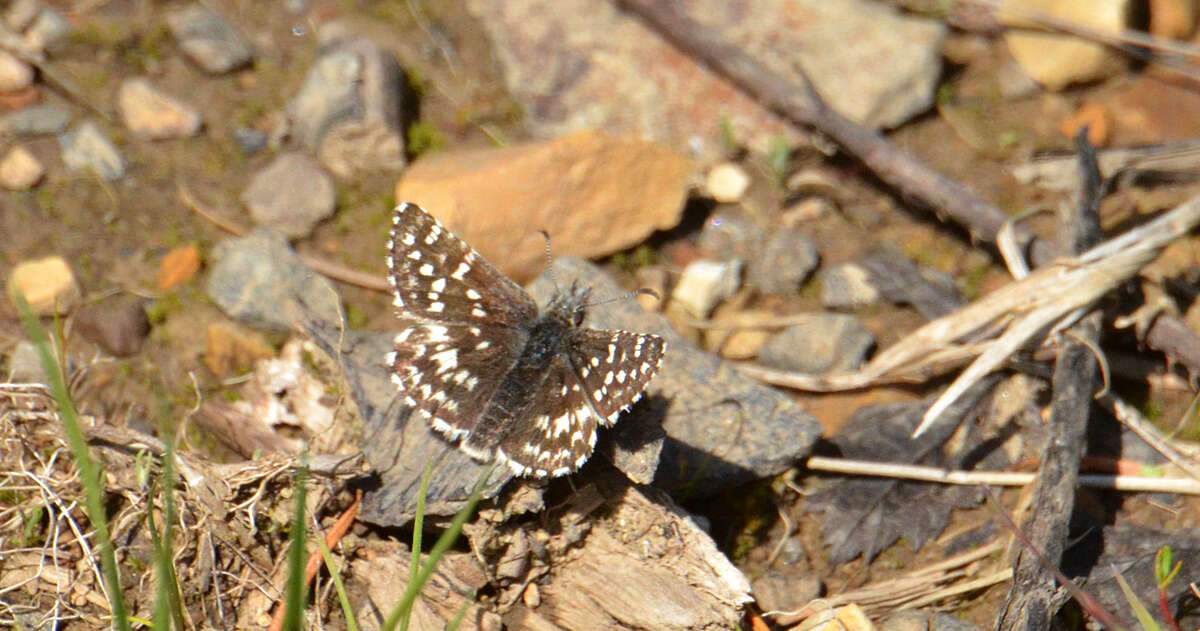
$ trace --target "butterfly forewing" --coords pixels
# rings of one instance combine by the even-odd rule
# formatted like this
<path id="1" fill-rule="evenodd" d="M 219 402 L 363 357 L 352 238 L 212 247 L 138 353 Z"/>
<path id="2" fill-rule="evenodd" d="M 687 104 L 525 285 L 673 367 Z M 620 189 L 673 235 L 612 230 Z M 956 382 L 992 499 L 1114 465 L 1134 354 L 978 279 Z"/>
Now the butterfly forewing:
<path id="1" fill-rule="evenodd" d="M 638 400 L 660 366 L 665 346 L 663 339 L 655 335 L 621 331 L 579 328 L 574 331 L 570 354 L 572 367 L 602 424 L 609 425 L 615 423 L 620 413 Z"/>
<path id="2" fill-rule="evenodd" d="M 471 323 L 479 327 L 486 325 L 508 328 L 521 327 L 538 314 L 536 305 L 524 290 L 496 269 L 467 244 L 445 228 L 433 217 L 415 204 L 401 203 L 395 210 L 389 246 L 388 265 L 394 292 L 394 303 L 402 316 L 422 318 L 438 322 Z"/>

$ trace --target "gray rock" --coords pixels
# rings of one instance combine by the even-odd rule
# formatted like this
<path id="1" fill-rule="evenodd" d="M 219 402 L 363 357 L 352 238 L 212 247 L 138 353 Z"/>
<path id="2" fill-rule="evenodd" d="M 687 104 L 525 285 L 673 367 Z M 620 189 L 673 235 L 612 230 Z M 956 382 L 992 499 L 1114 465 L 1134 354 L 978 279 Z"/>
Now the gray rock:
<path id="1" fill-rule="evenodd" d="M 952 312 L 966 303 L 958 291 L 953 277 L 928 268 L 920 268 L 894 247 L 885 246 L 871 252 L 859 264 L 869 274 L 869 284 L 891 302 L 911 305 L 926 318 L 932 320 Z"/>
<path id="2" fill-rule="evenodd" d="M 713 258 L 724 260 L 735 258 L 745 259 L 755 246 L 761 246 L 765 233 L 760 223 L 750 216 L 741 207 L 730 206 L 721 208 L 711 214 L 701 229 L 697 245 Z"/>
<path id="3" fill-rule="evenodd" d="M 16 345 L 8 359 L 8 381 L 15 383 L 46 383 L 46 374 L 43 370 L 41 361 L 37 349 L 31 342 L 21 341 Z"/>
<path id="4" fill-rule="evenodd" d="M 223 241 L 213 250 L 215 261 L 211 269 L 206 287 L 208 294 L 225 313 L 251 327 L 272 332 L 292 332 L 307 314 L 316 314 L 322 321 L 336 324 L 344 321 L 338 296 L 330 282 L 309 270 L 294 253 L 283 236 L 266 229 L 257 229 L 246 237 Z"/>
<path id="5" fill-rule="evenodd" d="M 97 344 L 106 352 L 117 357 L 127 357 L 138 353 L 150 331 L 150 325 L 141 299 L 135 296 L 125 295 L 110 298 L 88 305 L 80 309 L 74 320 L 75 331 L 90 341 Z"/>
<path id="6" fill-rule="evenodd" d="M 821 303 L 825 308 L 849 310 L 875 304 L 880 298 L 880 290 L 874 286 L 871 274 L 860 265 L 853 263 L 845 263 L 824 270 L 819 276 L 822 291 Z"/>
<path id="7" fill-rule="evenodd" d="M 267 147 L 269 137 L 265 132 L 249 127 L 237 127 L 231 134 L 234 140 L 245 155 L 250 155 L 261 151 Z"/>
<path id="8" fill-rule="evenodd" d="M 33 21 L 25 30 L 24 34 L 25 44 L 32 49 L 42 51 L 54 50 L 65 44 L 71 33 L 71 25 L 59 12 L 49 7 L 46 7 L 39 11 Z"/>
<path id="9" fill-rule="evenodd" d="M 545 272 L 529 286 L 530 293 L 542 302 L 553 293 L 554 279 L 562 287 L 576 281 L 591 287 L 594 304 L 589 307 L 585 323 L 589 326 L 649 332 L 662 336 L 669 342 L 660 371 L 641 402 L 621 422 L 644 428 L 653 405 L 665 405 L 662 428 L 667 434 L 654 484 L 689 494 L 693 497 L 705 496 L 754 479 L 775 475 L 785 470 L 809 450 L 822 431 L 819 423 L 782 393 L 742 376 L 721 360 L 692 346 L 659 315 L 642 311 L 633 300 L 604 302 L 606 298 L 621 296 L 626 291 L 591 263 L 573 258 L 560 258 L 553 263 L 553 279 Z"/>
<path id="10" fill-rule="evenodd" d="M 89 170 L 105 180 L 116 180 L 124 174 L 125 164 L 123 159 L 114 144 L 91 121 L 85 121 L 73 129 L 64 133 L 59 136 L 59 143 L 62 150 L 62 160 L 69 170 L 76 171 Z"/>
<path id="11" fill-rule="evenodd" d="M 167 17 L 168 27 L 185 54 L 205 71 L 214 74 L 221 74 L 242 67 L 253 60 L 253 50 L 249 42 L 227 21 L 219 14 L 200 4 L 192 4 L 172 12 Z"/>
<path id="12" fill-rule="evenodd" d="M 295 136 L 317 154 L 322 164 L 337 176 L 348 178 L 361 171 L 399 171 L 405 164 L 405 137 L 401 122 L 401 98 L 405 90 L 404 76 L 394 56 L 368 40 L 348 36 L 332 39 L 312 65 L 299 92 L 287 105 L 286 112 Z M 337 24 L 322 27 L 323 38 L 333 37 Z"/>
<path id="13" fill-rule="evenodd" d="M 335 192 L 331 178 L 305 153 L 291 152 L 280 155 L 269 165 L 256 174 L 241 195 L 241 200 L 256 223 L 273 229 L 290 238 L 304 237 L 310 233 L 317 223 L 333 214 L 335 206 Z"/>
<path id="14" fill-rule="evenodd" d="M 819 264 L 819 255 L 816 246 L 810 238 L 794 228 L 785 227 L 768 233 L 765 244 L 759 244 L 756 250 L 757 255 L 749 257 L 746 278 L 746 284 L 764 294 L 794 294 Z"/>
<path id="15" fill-rule="evenodd" d="M 946 613 L 937 613 L 920 610 L 905 610 L 889 616 L 883 623 L 879 631 L 979 631 L 979 627 L 957 617 Z"/>
<path id="16" fill-rule="evenodd" d="M 854 316 L 843 314 L 814 314 L 808 322 L 791 326 L 769 339 L 759 353 L 759 362 L 770 367 L 810 374 L 841 373 L 855 371 L 876 343 L 873 337 Z"/>
<path id="17" fill-rule="evenodd" d="M 789 611 L 799 609 L 812 600 L 820 596 L 822 581 L 812 573 L 783 572 L 776 570 L 768 570 L 752 581 L 751 586 L 757 602 L 762 611 Z"/>
<path id="18" fill-rule="evenodd" d="M 740 287 L 743 266 L 741 260 L 733 259 L 726 261 L 697 260 L 691 263 L 684 269 L 671 295 L 672 302 L 682 305 L 686 311 L 696 318 L 706 318 L 717 304 L 734 295 Z"/>
<path id="19" fill-rule="evenodd" d="M 53 104 L 43 104 L 28 107 L 0 117 L 0 134 L 20 137 L 53 134 L 61 133 L 71 121 L 72 116 L 69 110 L 61 106 Z"/>

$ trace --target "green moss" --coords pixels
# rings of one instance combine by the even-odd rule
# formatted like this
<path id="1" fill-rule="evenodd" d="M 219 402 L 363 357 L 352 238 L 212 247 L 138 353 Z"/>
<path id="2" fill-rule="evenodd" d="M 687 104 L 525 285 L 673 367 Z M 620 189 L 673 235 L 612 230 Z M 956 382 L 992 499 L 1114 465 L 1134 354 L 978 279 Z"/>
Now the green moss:
<path id="1" fill-rule="evenodd" d="M 363 309 L 353 303 L 346 303 L 345 308 L 347 326 L 351 328 L 362 328 L 366 323 L 368 318 Z"/>
<path id="2" fill-rule="evenodd" d="M 657 253 L 654 248 L 647 244 L 641 244 L 632 249 L 614 254 L 611 258 L 612 263 L 627 273 L 633 273 L 640 269 L 654 265 L 657 259 Z"/>
<path id="3" fill-rule="evenodd" d="M 446 137 L 433 125 L 423 121 L 416 121 L 410 125 L 407 131 L 407 149 L 409 156 L 414 158 L 426 153 L 442 149 L 446 144 Z"/>
<path id="4" fill-rule="evenodd" d="M 958 283 L 960 290 L 968 300 L 973 301 L 981 295 L 983 282 L 987 275 L 990 269 L 990 265 L 985 262 L 981 262 L 968 270 L 966 274 L 960 279 Z"/>
<path id="5" fill-rule="evenodd" d="M 146 312 L 148 320 L 153 327 L 162 324 L 166 320 L 168 316 L 181 310 L 182 308 L 182 301 L 176 291 L 168 291 L 146 306 Z"/>

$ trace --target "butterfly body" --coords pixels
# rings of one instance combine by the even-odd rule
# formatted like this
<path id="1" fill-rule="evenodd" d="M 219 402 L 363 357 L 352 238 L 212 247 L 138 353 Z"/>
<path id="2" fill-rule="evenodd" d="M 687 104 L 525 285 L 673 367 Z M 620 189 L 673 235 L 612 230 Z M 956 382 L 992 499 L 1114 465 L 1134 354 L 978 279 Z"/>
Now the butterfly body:
<path id="1" fill-rule="evenodd" d="M 593 329 L 582 326 L 589 290 L 575 286 L 556 295 L 540 313 L 531 297 L 418 206 L 402 202 L 395 212 L 388 259 L 398 315 L 410 324 L 395 337 L 395 350 L 387 357 L 396 384 L 415 413 L 475 458 L 504 460 L 518 474 L 540 477 L 566 475 L 582 466 L 594 449 L 598 427 L 614 424 L 620 413 L 639 398 L 659 366 L 666 345 L 659 336 Z"/>

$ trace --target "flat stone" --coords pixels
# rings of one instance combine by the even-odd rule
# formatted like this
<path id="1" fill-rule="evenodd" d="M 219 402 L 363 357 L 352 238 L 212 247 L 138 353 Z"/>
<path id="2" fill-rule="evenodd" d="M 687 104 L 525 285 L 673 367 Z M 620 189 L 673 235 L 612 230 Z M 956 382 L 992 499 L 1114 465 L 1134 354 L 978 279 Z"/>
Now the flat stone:
<path id="1" fill-rule="evenodd" d="M 519 280 L 529 279 L 545 267 L 545 242 L 538 230 L 549 232 L 554 253 L 592 258 L 611 254 L 638 244 L 655 231 L 673 228 L 681 218 L 692 166 L 689 160 L 659 144 L 597 132 L 583 132 L 548 141 L 484 150 L 439 153 L 421 159 L 406 169 L 396 188 L 396 199 L 420 204 L 512 278 Z M 631 184 L 636 182 L 636 193 L 631 193 Z"/>
<path id="2" fill-rule="evenodd" d="M 9 298 L 15 303 L 17 295 L 23 295 L 36 316 L 65 315 L 81 301 L 82 293 L 73 273 L 66 261 L 62 257 L 54 256 L 46 258 L 18 263 L 11 271 L 8 281 L 7 289 Z"/>
<path id="3" fill-rule="evenodd" d="M 785 295 L 795 294 L 804 282 L 818 266 L 819 254 L 816 246 L 812 239 L 798 229 L 785 227 L 770 231 L 765 238 L 765 243 L 759 243 L 753 254 L 748 256 L 746 284 L 761 293 Z"/>
<path id="4" fill-rule="evenodd" d="M 40 357 L 36 347 L 30 341 L 19 341 L 8 357 L 8 372 L 6 381 L 13 383 L 47 383 L 46 373 L 44 372 Z"/>
<path id="5" fill-rule="evenodd" d="M 1127 64 L 1125 55 L 1104 44 L 1080 37 L 1062 34 L 1038 32 L 1014 28 L 1005 31 L 1004 39 L 1014 59 L 1030 77 L 1049 90 L 1060 90 L 1070 85 L 1100 79 L 1124 70 Z M 1019 27 L 1028 24 L 1017 11 L 1030 12 L 1115 35 L 1126 28 L 1130 12 L 1130 0 L 1005 0 L 998 16 L 1006 25 Z"/>
<path id="6" fill-rule="evenodd" d="M 758 153 L 765 152 L 773 138 L 797 139 L 800 134 L 784 121 L 664 39 L 658 33 L 608 0 L 521 0 L 501 2 L 470 0 L 466 5 L 479 20 L 494 48 L 509 92 L 523 107 L 525 122 L 537 138 L 552 138 L 589 129 L 602 129 L 611 133 L 650 139 L 706 160 L 718 158 L 725 150 L 719 141 L 723 119 L 734 129 L 737 140 Z M 715 8 L 717 14 L 729 13 Z"/>
<path id="7" fill-rule="evenodd" d="M 82 123 L 72 130 L 60 135 L 59 139 L 64 164 L 72 171 L 89 171 L 106 180 L 116 180 L 124 174 L 125 163 L 114 144 L 104 135 L 94 123 L 87 121 Z"/>
<path id="8" fill-rule="evenodd" d="M 202 122 L 200 113 L 186 104 L 155 89 L 144 78 L 126 79 L 119 88 L 117 100 L 119 112 L 126 126 L 137 135 L 150 139 L 163 139 L 189 137 L 199 132 Z"/>
<path id="9" fill-rule="evenodd" d="M 34 69 L 9 52 L 0 49 L 0 92 L 11 92 L 24 89 L 32 85 L 34 77 Z"/>
<path id="10" fill-rule="evenodd" d="M 200 4 L 192 4 L 167 14 L 167 26 L 178 42 L 185 55 L 204 70 L 212 74 L 222 74 L 249 64 L 253 58 L 253 50 L 250 44 L 223 16 Z"/>
<path id="11" fill-rule="evenodd" d="M 329 282 L 306 267 L 288 245 L 286 238 L 271 230 L 259 228 L 245 237 L 223 241 L 213 249 L 213 262 L 206 286 L 207 293 L 225 313 L 250 327 L 269 332 L 294 332 L 298 318 L 311 313 L 322 321 L 335 323 L 344 321 L 337 293 Z"/>
<path id="12" fill-rule="evenodd" d="M 403 72 L 393 54 L 365 38 L 353 37 L 335 22 L 322 27 L 320 34 L 323 44 L 322 52 L 310 68 L 299 92 L 287 105 L 286 111 L 294 135 L 317 155 L 322 165 L 339 177 L 352 179 L 357 173 L 401 170 L 405 165 L 405 131 L 401 123 L 403 104 L 401 98 L 406 89 Z"/>
<path id="13" fill-rule="evenodd" d="M 62 133 L 73 119 L 70 111 L 61 106 L 53 104 L 43 104 L 30 106 L 0 117 L 0 134 L 20 137 Z"/>
<path id="14" fill-rule="evenodd" d="M 335 208 L 335 190 L 331 179 L 312 158 L 302 152 L 290 152 L 279 155 L 273 162 L 253 176 L 250 183 L 241 195 L 241 200 L 256 223 L 273 229 L 290 238 L 300 238 L 308 235 L 317 223 L 331 216 Z"/>
<path id="15" fill-rule="evenodd" d="M 138 354 L 151 328 L 141 298 L 129 295 L 121 295 L 90 304 L 80 309 L 74 320 L 74 328 L 80 335 L 98 345 L 106 352 L 117 357 L 126 357 Z"/>
<path id="16" fill-rule="evenodd" d="M 865 361 L 867 354 L 875 345 L 874 337 L 852 316 L 844 314 L 812 314 L 809 321 L 789 327 L 766 342 L 757 357 L 761 364 L 775 368 L 809 374 L 842 373 L 853 372 Z"/>
<path id="17" fill-rule="evenodd" d="M 40 181 L 45 173 L 45 168 L 29 150 L 19 145 L 12 148 L 0 161 L 0 186 L 10 190 L 17 191 L 30 189 Z"/>

